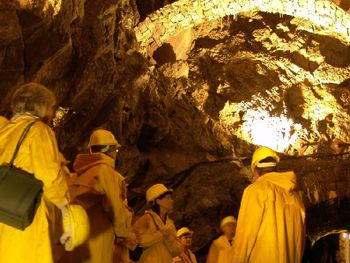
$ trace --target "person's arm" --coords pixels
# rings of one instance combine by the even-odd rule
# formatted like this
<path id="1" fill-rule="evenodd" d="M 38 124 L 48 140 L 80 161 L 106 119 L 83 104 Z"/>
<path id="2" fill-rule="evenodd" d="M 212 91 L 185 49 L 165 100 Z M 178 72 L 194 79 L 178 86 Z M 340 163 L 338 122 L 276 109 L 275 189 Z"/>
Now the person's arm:
<path id="1" fill-rule="evenodd" d="M 34 176 L 43 182 L 43 191 L 46 198 L 59 208 L 62 208 L 68 204 L 68 189 L 64 177 L 60 171 L 61 170 L 61 166 L 58 147 L 54 132 L 46 125 L 44 123 L 38 122 L 32 127 L 32 131 L 30 145 L 30 153 Z"/>
<path id="2" fill-rule="evenodd" d="M 219 255 L 217 247 L 215 244 L 215 242 L 214 240 L 210 247 L 206 262 L 207 263 L 218 263 L 218 255 Z"/>
<path id="3" fill-rule="evenodd" d="M 159 230 L 155 230 L 151 231 L 149 228 L 150 219 L 151 221 L 150 215 L 146 214 L 140 218 L 136 221 L 133 227 L 136 233 L 137 232 L 140 236 L 140 246 L 146 248 L 163 241 L 164 239 L 163 235 Z"/>
<path id="4" fill-rule="evenodd" d="M 266 199 L 268 194 L 263 183 L 256 182 L 246 188 L 243 195 L 239 212 L 236 234 L 234 240 L 232 251 L 233 255 L 233 263 L 244 263 L 248 262 L 253 246 L 254 247 L 261 224 L 264 212 Z"/>
<path id="5" fill-rule="evenodd" d="M 181 255 L 183 252 L 183 247 L 179 240 L 177 239 L 176 234 L 176 229 L 174 224 L 172 220 L 168 219 L 167 226 L 165 226 L 169 228 L 171 234 L 163 240 L 170 253 L 173 257 L 175 257 Z"/>
<path id="6" fill-rule="evenodd" d="M 123 180 L 122 176 L 112 169 L 108 168 L 101 170 L 101 174 L 98 178 L 100 184 L 106 196 L 106 206 L 111 208 L 113 217 L 111 220 L 113 220 L 114 231 L 116 236 L 119 238 L 128 238 L 131 234 L 129 223 L 128 216 L 125 211 L 125 204 L 122 198 L 122 180 Z"/>

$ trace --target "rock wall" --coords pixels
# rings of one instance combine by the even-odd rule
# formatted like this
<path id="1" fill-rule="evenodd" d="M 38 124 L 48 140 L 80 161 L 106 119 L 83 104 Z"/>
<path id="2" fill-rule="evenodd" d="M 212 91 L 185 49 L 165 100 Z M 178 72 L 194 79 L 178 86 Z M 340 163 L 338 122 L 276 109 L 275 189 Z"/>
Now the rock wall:
<path id="1" fill-rule="evenodd" d="M 26 81 L 38 81 L 52 89 L 58 97 L 59 108 L 54 125 L 61 149 L 71 161 L 78 152 L 86 151 L 88 137 L 93 128 L 102 127 L 112 130 L 123 145 L 118 161 L 118 169 L 130 180 L 130 203 L 139 215 L 144 210 L 144 191 L 155 182 L 162 182 L 175 189 L 176 206 L 173 215 L 178 227 L 188 225 L 196 231 L 194 249 L 203 257 L 212 239 L 218 234 L 219 219 L 229 214 L 237 215 L 242 192 L 249 183 L 249 158 L 257 143 L 250 137 L 241 136 L 240 132 L 247 121 L 245 113 L 251 110 L 264 110 L 273 117 L 284 115 L 310 134 L 304 145 L 291 146 L 285 149 L 281 169 L 295 169 L 300 178 L 299 186 L 310 212 L 309 236 L 313 241 L 335 229 L 348 228 L 343 202 L 349 196 L 348 185 L 349 179 L 347 145 L 342 155 L 335 156 L 329 146 L 334 138 L 348 141 L 350 55 L 349 43 L 337 35 L 324 35 L 324 30 L 301 19 L 264 13 L 246 13 L 233 18 L 215 19 L 226 14 L 211 10 L 213 21 L 207 21 L 167 39 L 163 38 L 151 59 L 145 57 L 136 37 L 147 20 L 138 25 L 140 3 L 126 0 L 68 0 L 10 1 L 0 0 L 0 113 L 9 117 L 9 99 L 16 86 Z M 186 2 L 179 2 L 165 8 L 167 12 L 159 16 L 161 20 Z M 324 105 L 328 111 L 310 111 L 309 105 Z M 335 211 L 330 218 L 317 219 L 326 211 Z M 242 111 L 237 115 L 233 110 L 236 106 Z M 171 36 L 172 25 L 166 24 Z M 334 110 L 333 118 L 327 113 Z M 149 43 L 150 38 L 146 37 L 144 43 Z"/>
<path id="2" fill-rule="evenodd" d="M 301 0 L 284 1 L 276 0 L 238 0 L 216 1 L 179 0 L 160 9 L 152 13 L 141 23 L 135 28 L 136 37 L 140 45 L 142 52 L 152 55 L 154 50 L 161 46 L 168 38 L 176 35 L 182 31 L 193 27 L 207 21 L 212 21 L 227 16 L 236 16 L 241 13 L 259 11 L 288 15 L 307 20 L 320 27 L 328 34 L 332 34 L 337 33 L 345 38 L 345 40 L 350 41 L 350 18 L 343 10 L 328 0 L 315 0 L 317 1 Z M 312 26 L 309 30 L 313 31 Z"/>

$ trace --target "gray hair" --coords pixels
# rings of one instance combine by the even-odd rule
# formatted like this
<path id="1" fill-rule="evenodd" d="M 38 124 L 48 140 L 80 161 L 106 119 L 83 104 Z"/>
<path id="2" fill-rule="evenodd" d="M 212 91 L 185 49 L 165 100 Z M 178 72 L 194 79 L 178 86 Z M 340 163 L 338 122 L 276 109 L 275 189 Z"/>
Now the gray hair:
<path id="1" fill-rule="evenodd" d="M 15 92 L 12 97 L 11 105 L 11 109 L 14 114 L 23 113 L 27 112 L 37 116 L 42 117 L 41 115 L 44 109 L 54 106 L 56 102 L 56 98 L 53 92 L 44 86 L 38 83 L 32 82 L 21 85 Z"/>

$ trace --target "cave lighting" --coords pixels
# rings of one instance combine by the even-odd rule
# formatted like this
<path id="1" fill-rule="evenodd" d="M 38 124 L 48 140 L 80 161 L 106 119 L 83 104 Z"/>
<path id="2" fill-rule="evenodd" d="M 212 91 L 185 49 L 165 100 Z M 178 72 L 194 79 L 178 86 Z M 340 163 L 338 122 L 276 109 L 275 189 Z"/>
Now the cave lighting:
<path id="1" fill-rule="evenodd" d="M 46 0 L 43 5 L 41 11 L 46 14 L 49 14 L 55 16 L 59 13 L 60 9 L 61 11 L 62 0 Z M 35 8 L 37 5 L 36 1 L 30 0 L 18 0 L 20 8 L 23 9 L 30 8 L 28 9 Z"/>
<path id="2" fill-rule="evenodd" d="M 60 107 L 59 106 L 55 112 L 55 115 L 52 122 L 53 122 L 53 126 L 55 127 L 59 126 L 62 121 L 63 121 L 65 117 L 68 113 L 71 110 L 68 108 Z"/>
<path id="3" fill-rule="evenodd" d="M 326 142 L 331 138 L 337 138 L 346 142 L 350 140 L 346 132 L 350 129 L 349 125 L 350 121 L 345 109 L 338 103 L 327 87 L 309 87 L 305 86 L 301 88 L 304 99 L 304 105 L 301 105 L 302 109 L 302 114 L 299 118 L 305 121 L 300 123 L 289 117 L 288 109 L 283 100 L 283 94 L 277 92 L 276 88 L 266 94 L 257 94 L 252 96 L 251 100 L 237 103 L 233 102 L 226 102 L 225 106 L 220 112 L 220 122 L 231 131 L 234 135 L 243 140 L 256 145 L 269 147 L 279 152 L 283 152 L 289 154 L 313 154 L 317 152 L 317 148 L 320 142 Z M 305 144 L 310 145 L 305 148 Z M 304 126 L 307 122 L 307 127 Z"/>
<path id="4" fill-rule="evenodd" d="M 277 116 L 272 116 L 268 111 L 261 109 L 248 109 L 244 114 L 242 119 L 243 123 L 239 128 L 236 134 L 238 137 L 253 144 L 262 146 L 266 146 L 280 152 L 286 152 L 290 146 L 296 144 L 298 139 L 301 135 L 300 133 L 304 132 L 300 124 L 296 124 L 290 119 L 283 115 Z"/>

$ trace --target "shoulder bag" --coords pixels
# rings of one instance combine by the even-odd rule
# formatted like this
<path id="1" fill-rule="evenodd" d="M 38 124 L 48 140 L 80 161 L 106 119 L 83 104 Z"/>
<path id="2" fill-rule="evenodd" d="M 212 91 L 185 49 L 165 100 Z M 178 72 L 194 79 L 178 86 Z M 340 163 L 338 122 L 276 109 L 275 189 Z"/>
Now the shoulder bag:
<path id="1" fill-rule="evenodd" d="M 32 223 L 37 209 L 41 201 L 43 183 L 34 177 L 34 175 L 27 172 L 14 166 L 14 162 L 22 144 L 30 129 L 37 121 L 34 121 L 29 124 L 22 133 L 18 142 L 11 160 L 9 164 L 4 164 L 0 166 L 0 222 L 18 229 L 23 230 Z"/>

